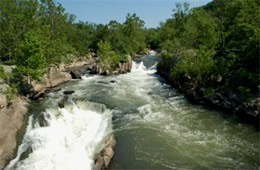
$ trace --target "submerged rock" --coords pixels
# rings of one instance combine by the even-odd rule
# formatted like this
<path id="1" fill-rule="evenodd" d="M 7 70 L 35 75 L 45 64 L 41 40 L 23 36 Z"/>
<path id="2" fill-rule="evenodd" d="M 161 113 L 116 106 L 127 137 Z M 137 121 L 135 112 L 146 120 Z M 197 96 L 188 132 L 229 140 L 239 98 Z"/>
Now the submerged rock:
<path id="1" fill-rule="evenodd" d="M 67 101 L 68 97 L 69 96 L 64 96 L 58 100 L 58 107 L 60 108 L 64 108 L 65 106 L 65 102 Z"/>
<path id="2" fill-rule="evenodd" d="M 109 81 L 112 83 L 113 83 L 117 82 L 114 80 Z"/>
<path id="3" fill-rule="evenodd" d="M 45 115 L 42 111 L 42 113 L 40 113 L 38 117 L 39 124 L 42 128 L 43 127 L 49 126 L 49 123 L 47 119 L 51 118 L 50 117 L 50 115 L 46 114 Z"/>
<path id="4" fill-rule="evenodd" d="M 73 90 L 69 90 L 62 92 L 66 95 L 69 95 L 75 93 L 75 91 Z"/>
<path id="5" fill-rule="evenodd" d="M 58 107 L 60 108 L 64 108 L 65 107 L 65 103 L 64 98 L 63 98 L 59 100 L 58 103 Z"/>

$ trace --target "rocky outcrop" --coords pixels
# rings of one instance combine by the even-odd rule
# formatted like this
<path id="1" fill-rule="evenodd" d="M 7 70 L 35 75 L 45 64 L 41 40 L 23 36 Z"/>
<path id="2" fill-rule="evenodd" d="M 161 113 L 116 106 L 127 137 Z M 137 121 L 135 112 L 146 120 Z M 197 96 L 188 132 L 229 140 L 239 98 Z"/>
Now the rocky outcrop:
<path id="1" fill-rule="evenodd" d="M 118 63 L 112 70 L 106 69 L 108 67 L 106 67 L 99 63 L 97 63 L 93 65 L 92 66 L 90 70 L 90 73 L 93 74 L 108 75 L 117 74 L 121 74 L 126 73 L 131 71 L 132 65 L 132 60 L 131 56 L 128 56 L 127 59 L 127 61 L 123 61 Z"/>
<path id="2" fill-rule="evenodd" d="M 25 115 L 27 111 L 25 104 L 19 97 L 16 97 L 15 99 L 7 104 L 7 100 L 2 100 L 1 102 L 0 115 L 0 169 L 1 169 L 13 158 L 16 151 L 17 146 L 17 142 L 19 134 L 21 134 L 24 129 L 22 127 L 24 123 L 25 119 Z M 3 99 L 3 94 L 2 97 Z"/>
<path id="3" fill-rule="evenodd" d="M 53 65 L 45 69 L 45 73 L 41 79 L 37 81 L 28 82 L 28 80 L 21 80 L 23 78 L 19 78 L 20 82 L 19 85 L 20 83 L 21 94 L 28 97 L 33 100 L 39 99 L 39 98 L 43 97 L 46 91 L 47 90 L 72 79 L 81 79 L 80 71 L 76 69 L 84 66 L 87 65 L 87 66 L 92 65 L 95 63 L 95 58 L 91 56 L 95 54 L 90 54 L 88 57 L 82 58 L 75 60 L 71 63 L 66 65 L 65 64 Z M 84 68 L 82 69 L 86 69 L 88 68 Z"/>
<path id="4" fill-rule="evenodd" d="M 76 70 L 72 70 L 71 69 L 70 74 L 73 80 L 74 79 L 81 79 L 81 77 L 80 73 Z"/>
<path id="5" fill-rule="evenodd" d="M 91 53 L 89 54 L 85 57 L 82 57 L 74 60 L 69 64 L 65 65 L 65 68 L 68 69 L 72 68 L 79 67 L 86 65 L 91 65 L 95 63 L 96 63 L 96 55 L 95 53 Z"/>
<path id="6" fill-rule="evenodd" d="M 47 68 L 47 72 L 46 73 L 40 80 L 41 81 L 34 81 L 32 82 L 33 90 L 36 92 L 41 92 L 46 90 L 47 88 L 54 87 L 64 82 L 71 80 L 72 76 L 68 73 L 67 73 L 62 65 L 58 66 L 54 66 Z"/>
<path id="7" fill-rule="evenodd" d="M 95 160 L 94 170 L 101 170 L 106 169 L 108 168 L 111 161 L 114 155 L 114 150 L 116 143 L 116 141 L 114 135 L 113 135 L 108 138 L 108 139 L 105 143 L 104 149 L 100 152 L 96 154 L 95 153 L 94 162 Z"/>

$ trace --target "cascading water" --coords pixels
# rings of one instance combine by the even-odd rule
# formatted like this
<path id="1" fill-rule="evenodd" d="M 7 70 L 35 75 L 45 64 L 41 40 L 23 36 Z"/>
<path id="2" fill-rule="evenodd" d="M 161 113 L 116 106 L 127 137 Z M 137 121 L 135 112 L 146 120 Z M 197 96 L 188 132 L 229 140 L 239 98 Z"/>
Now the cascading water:
<path id="1" fill-rule="evenodd" d="M 87 102 L 77 102 L 67 106 L 63 109 L 51 108 L 45 110 L 44 116 L 49 125 L 45 127 L 40 127 L 38 121 L 32 129 L 33 120 L 30 117 L 28 129 L 25 135 L 23 143 L 20 147 L 17 158 L 11 162 L 7 167 L 6 170 L 12 169 L 27 170 L 49 170 L 53 169 L 58 170 L 80 170 L 93 169 L 94 161 L 94 153 L 98 152 L 102 147 L 102 142 L 108 134 L 112 132 L 111 119 L 111 111 L 103 108 L 106 106 L 99 104 L 94 104 L 100 108 L 91 110 L 91 103 Z M 18 161 L 20 158 L 22 153 L 29 149 L 33 150 L 26 159 Z M 104 111 L 102 113 L 102 107 Z"/>
<path id="2" fill-rule="evenodd" d="M 5 170 L 16 169 L 73 170 L 93 168 L 93 154 L 101 149 L 108 134 L 113 132 L 117 139 L 115 154 L 110 169 L 208 169 L 219 168 L 254 169 L 259 168 L 260 163 L 259 156 L 259 144 L 260 134 L 252 127 L 238 121 L 236 117 L 228 114 L 208 109 L 188 103 L 183 96 L 179 94 L 166 83 L 161 77 L 156 74 L 156 63 L 159 59 L 154 56 L 146 56 L 133 63 L 131 73 L 113 76 L 95 76 L 85 75 L 81 81 L 73 81 L 60 86 L 63 90 L 72 90 L 76 91 L 70 98 L 64 109 L 58 109 L 57 102 L 64 92 L 49 93 L 47 98 L 38 103 L 31 104 L 31 109 L 35 116 L 30 118 L 26 134 L 23 142 L 20 146 L 17 156 L 8 166 Z M 38 123 L 37 114 L 44 112 L 48 126 L 40 127 Z M 23 153 L 31 147 L 32 152 L 26 157 Z"/>

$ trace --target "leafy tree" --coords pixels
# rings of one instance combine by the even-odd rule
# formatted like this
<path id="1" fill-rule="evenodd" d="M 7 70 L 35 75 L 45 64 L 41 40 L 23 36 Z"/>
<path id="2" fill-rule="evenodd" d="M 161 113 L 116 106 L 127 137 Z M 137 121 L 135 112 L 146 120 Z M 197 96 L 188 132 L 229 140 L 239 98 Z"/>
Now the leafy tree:
<path id="1" fill-rule="evenodd" d="M 44 73 L 43 69 L 46 65 L 46 59 L 44 55 L 42 38 L 38 32 L 34 31 L 30 31 L 25 34 L 24 40 L 20 42 L 18 46 L 19 48 L 19 57 L 16 58 L 17 71 L 21 74 L 27 76 L 28 80 L 40 78 Z"/>
<path id="2" fill-rule="evenodd" d="M 116 53 L 116 52 L 112 50 L 110 43 L 101 41 L 98 43 L 98 47 L 97 54 L 99 57 L 99 62 L 104 69 L 106 70 L 113 71 L 115 68 L 118 63 L 119 65 L 119 62 L 123 62 L 127 60 L 126 56 L 122 54 Z"/>
<path id="3" fill-rule="evenodd" d="M 133 55 L 141 51 L 145 48 L 145 36 L 143 29 L 144 31 L 144 21 L 139 18 L 136 14 L 131 15 L 128 13 L 126 17 L 126 19 L 123 25 L 123 30 L 124 36 L 128 37 L 127 38 L 125 46 L 126 46 L 127 52 L 128 54 Z"/>

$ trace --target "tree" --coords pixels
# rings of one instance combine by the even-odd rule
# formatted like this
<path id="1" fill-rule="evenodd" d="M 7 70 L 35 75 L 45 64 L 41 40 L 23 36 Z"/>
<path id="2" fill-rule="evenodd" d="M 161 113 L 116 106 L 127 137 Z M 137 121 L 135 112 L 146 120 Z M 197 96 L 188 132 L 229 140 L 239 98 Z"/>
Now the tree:
<path id="1" fill-rule="evenodd" d="M 127 53 L 131 55 L 133 55 L 141 51 L 145 48 L 146 44 L 145 46 L 144 21 L 139 18 L 136 14 L 131 15 L 128 13 L 126 17 L 126 19 L 123 25 L 123 30 L 124 36 L 126 36 L 127 37 L 126 44 Z"/>
<path id="2" fill-rule="evenodd" d="M 19 57 L 16 58 L 17 72 L 27 77 L 29 81 L 29 82 L 33 79 L 39 79 L 44 73 L 43 68 L 45 68 L 46 64 L 46 59 L 44 55 L 43 48 L 43 44 L 42 39 L 43 39 L 39 32 L 33 30 L 26 33 L 23 41 L 20 42 L 18 46 L 19 50 Z"/>

